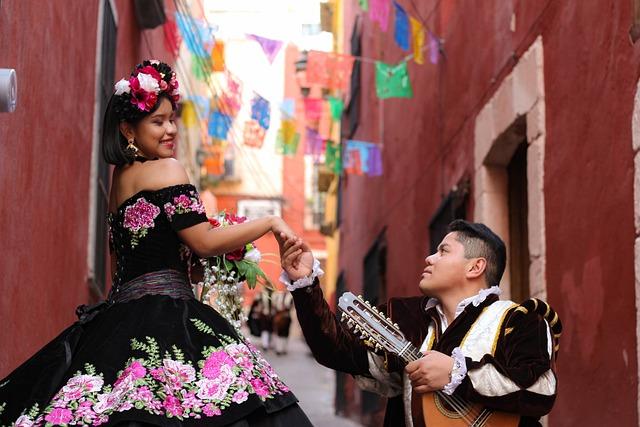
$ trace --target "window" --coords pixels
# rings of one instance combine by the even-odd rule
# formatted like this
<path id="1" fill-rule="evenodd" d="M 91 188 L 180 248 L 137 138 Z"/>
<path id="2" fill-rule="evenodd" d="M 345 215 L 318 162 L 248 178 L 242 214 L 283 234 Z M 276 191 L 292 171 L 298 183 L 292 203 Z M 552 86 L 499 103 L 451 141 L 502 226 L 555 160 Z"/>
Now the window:
<path id="1" fill-rule="evenodd" d="M 94 260 L 93 273 L 90 283 L 93 298 L 103 298 L 106 289 L 108 242 L 107 244 L 108 228 L 106 216 L 108 210 L 109 198 L 108 192 L 109 184 L 109 167 L 100 154 L 97 159 L 97 170 L 96 179 L 94 183 L 96 195 Z M 117 27 L 111 1 L 104 0 L 103 4 L 102 41 L 99 73 L 97 77 L 99 81 L 99 118 L 98 122 L 99 130 L 98 135 L 102 135 L 102 118 L 106 110 L 106 106 L 113 91 L 116 55 Z"/>
<path id="2" fill-rule="evenodd" d="M 454 219 L 466 219 L 466 215 L 468 203 L 469 185 L 469 180 L 465 179 L 460 185 L 449 193 L 436 212 L 431 221 L 429 226 L 430 246 L 430 254 L 435 253 L 438 246 L 448 232 L 448 226 Z"/>
<path id="3" fill-rule="evenodd" d="M 526 140 L 522 140 L 507 167 L 508 183 L 509 236 L 508 257 L 510 273 L 511 300 L 515 302 L 522 302 L 530 296 L 529 276 L 530 258 L 528 242 L 528 203 L 527 180 L 527 147 Z"/>

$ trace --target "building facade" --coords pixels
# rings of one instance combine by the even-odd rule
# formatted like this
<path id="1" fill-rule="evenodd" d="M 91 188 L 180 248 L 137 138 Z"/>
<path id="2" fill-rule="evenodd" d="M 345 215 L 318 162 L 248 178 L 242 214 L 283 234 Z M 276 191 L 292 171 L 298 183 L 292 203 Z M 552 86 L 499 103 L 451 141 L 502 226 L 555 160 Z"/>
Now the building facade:
<path id="1" fill-rule="evenodd" d="M 638 425 L 638 255 L 634 255 L 634 240 L 639 233 L 638 161 L 636 156 L 636 204 L 634 229 L 634 156 L 640 146 L 637 90 L 640 48 L 633 40 L 638 23 L 637 2 L 547 2 L 400 2 L 409 14 L 419 19 L 441 40 L 437 64 L 408 63 L 414 98 L 378 100 L 375 89 L 375 67 L 362 62 L 359 93 L 349 104 L 360 111 L 343 124 L 343 137 L 383 143 L 384 175 L 380 178 L 346 175 L 340 185 L 340 271 L 346 288 L 382 302 L 386 297 L 415 295 L 424 260 L 444 234 L 448 221 L 459 217 L 486 223 L 503 237 L 509 246 L 509 264 L 502 283 L 506 296 L 518 301 L 532 295 L 547 299 L 560 315 L 564 325 L 558 364 L 559 386 L 557 402 L 547 421 L 549 426 L 592 425 Z M 345 53 L 360 50 L 362 56 L 396 64 L 406 55 L 394 42 L 392 25 L 385 34 L 353 1 L 344 4 Z M 381 401 L 357 390 L 347 377 L 336 391 L 346 415 L 372 425 L 380 423 Z M 605 402 L 601 396 L 617 396 Z"/>

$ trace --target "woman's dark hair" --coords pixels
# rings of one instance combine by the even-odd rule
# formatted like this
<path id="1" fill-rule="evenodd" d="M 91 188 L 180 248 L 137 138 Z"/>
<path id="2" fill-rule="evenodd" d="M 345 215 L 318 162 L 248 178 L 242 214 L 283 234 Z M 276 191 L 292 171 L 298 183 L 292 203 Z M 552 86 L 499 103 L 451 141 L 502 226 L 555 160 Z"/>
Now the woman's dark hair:
<path id="1" fill-rule="evenodd" d="M 456 239 L 465 247 L 465 258 L 484 258 L 487 264 L 485 273 L 486 281 L 488 286 L 498 286 L 504 272 L 506 264 L 506 247 L 501 238 L 485 225 L 480 223 L 473 223 L 462 220 L 456 220 L 449 224 L 449 232 L 456 232 Z"/>
<path id="2" fill-rule="evenodd" d="M 103 120 L 101 145 L 104 159 L 108 163 L 120 166 L 133 162 L 135 155 L 126 149 L 128 142 L 120 130 L 120 124 L 125 122 L 135 127 L 141 120 L 158 109 L 162 98 L 168 98 L 175 112 L 179 98 L 178 85 L 175 73 L 168 64 L 155 60 L 146 60 L 136 66 L 128 79 L 122 79 L 115 86 L 115 91 L 108 103 Z"/>
<path id="3" fill-rule="evenodd" d="M 120 123 L 126 122 L 135 127 L 142 119 L 154 112 L 159 108 L 161 99 L 165 98 L 171 101 L 171 97 L 167 94 L 163 92 L 158 96 L 158 100 L 155 105 L 150 111 L 135 115 L 135 117 L 127 120 L 121 120 L 115 106 L 117 95 L 112 95 L 107 106 L 103 120 L 102 137 L 101 141 L 103 158 L 108 163 L 119 167 L 133 162 L 135 155 L 126 149 L 128 142 L 124 135 L 120 131 Z M 173 102 L 171 106 L 175 109 Z"/>

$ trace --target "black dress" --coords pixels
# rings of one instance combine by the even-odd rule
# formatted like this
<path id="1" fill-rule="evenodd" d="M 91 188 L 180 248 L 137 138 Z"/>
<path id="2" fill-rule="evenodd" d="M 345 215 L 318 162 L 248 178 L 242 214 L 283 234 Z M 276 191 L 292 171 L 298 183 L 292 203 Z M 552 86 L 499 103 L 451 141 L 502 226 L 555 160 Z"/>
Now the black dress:
<path id="1" fill-rule="evenodd" d="M 80 319 L 0 382 L 0 425 L 135 425 L 146 424 L 164 426 L 311 426 L 310 422 L 297 404 L 297 400 L 256 349 L 212 308 L 199 302 L 194 298 L 187 276 L 189 250 L 180 242 L 176 231 L 207 221 L 201 201 L 192 185 L 177 185 L 154 191 L 141 191 L 124 202 L 115 213 L 109 213 L 110 243 L 117 256 L 117 268 L 112 289 L 107 300 L 91 307 L 81 306 L 77 311 Z"/>

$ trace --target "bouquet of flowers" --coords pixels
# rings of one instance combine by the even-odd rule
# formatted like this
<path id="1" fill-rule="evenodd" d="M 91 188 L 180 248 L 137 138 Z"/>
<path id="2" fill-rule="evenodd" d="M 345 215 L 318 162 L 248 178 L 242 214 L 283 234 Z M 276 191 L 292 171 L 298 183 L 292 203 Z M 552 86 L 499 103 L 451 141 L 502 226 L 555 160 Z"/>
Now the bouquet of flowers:
<path id="1" fill-rule="evenodd" d="M 201 283 L 202 289 L 200 295 L 200 301 L 212 306 L 235 327 L 239 330 L 243 321 L 247 320 L 242 308 L 243 299 L 241 293 L 242 283 L 246 282 L 250 289 L 255 288 L 257 284 L 273 288 L 273 285 L 259 265 L 262 255 L 253 242 L 243 247 L 223 255 L 199 260 L 203 267 L 203 279 Z M 247 218 L 238 216 L 228 213 L 222 212 L 208 219 L 213 228 L 224 227 L 245 222 Z"/>

